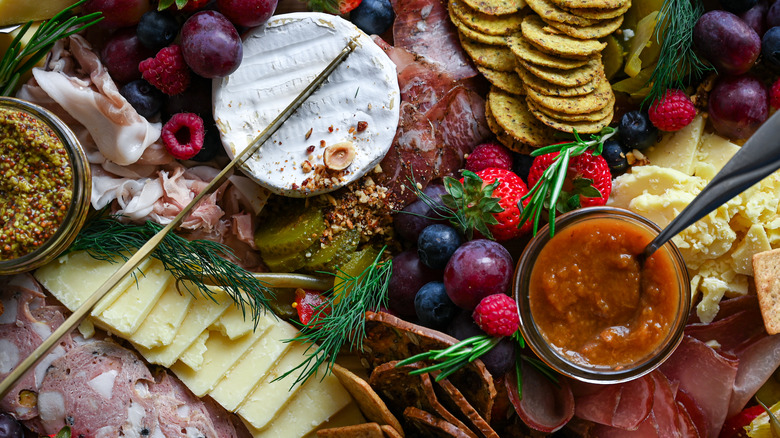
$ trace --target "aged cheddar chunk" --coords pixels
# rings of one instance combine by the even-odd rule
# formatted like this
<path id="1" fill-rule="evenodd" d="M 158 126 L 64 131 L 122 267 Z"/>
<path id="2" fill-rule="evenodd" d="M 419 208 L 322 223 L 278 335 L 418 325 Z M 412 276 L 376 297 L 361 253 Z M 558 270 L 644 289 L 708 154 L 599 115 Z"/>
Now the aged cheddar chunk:
<path id="1" fill-rule="evenodd" d="M 667 134 L 662 138 L 660 142 L 645 154 L 650 163 L 657 166 L 674 169 L 689 175 L 693 175 L 694 165 L 700 139 L 702 135 L 704 124 L 704 118 L 699 114 L 689 125 L 676 132 Z"/>
<path id="2" fill-rule="evenodd" d="M 6 26 L 51 18 L 63 9 L 75 3 L 77 0 L 49 0 L 41 1 L 19 0 L 0 0 L 0 26 Z"/>

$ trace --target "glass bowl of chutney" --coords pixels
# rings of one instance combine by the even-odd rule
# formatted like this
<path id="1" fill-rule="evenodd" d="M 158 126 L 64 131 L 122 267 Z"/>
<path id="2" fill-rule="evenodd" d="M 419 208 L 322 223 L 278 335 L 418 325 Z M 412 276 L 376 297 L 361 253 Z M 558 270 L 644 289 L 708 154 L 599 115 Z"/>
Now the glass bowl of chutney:
<path id="1" fill-rule="evenodd" d="M 76 136 L 65 123 L 47 109 L 23 100 L 7 97 L 0 97 L 0 275 L 8 275 L 32 270 L 52 260 L 70 245 L 83 225 L 88 212 L 91 194 L 91 172 L 85 153 Z"/>
<path id="2" fill-rule="evenodd" d="M 589 207 L 570 212 L 557 218 L 555 235 L 551 237 L 548 224 L 531 240 L 521 256 L 515 272 L 513 288 L 520 316 L 520 331 L 529 347 L 549 366 L 564 375 L 590 383 L 619 383 L 641 377 L 659 366 L 671 355 L 682 339 L 691 304 L 689 276 L 682 255 L 673 242 L 668 242 L 645 260 L 639 256 L 647 244 L 660 232 L 660 228 L 648 219 L 629 211 L 610 207 Z"/>

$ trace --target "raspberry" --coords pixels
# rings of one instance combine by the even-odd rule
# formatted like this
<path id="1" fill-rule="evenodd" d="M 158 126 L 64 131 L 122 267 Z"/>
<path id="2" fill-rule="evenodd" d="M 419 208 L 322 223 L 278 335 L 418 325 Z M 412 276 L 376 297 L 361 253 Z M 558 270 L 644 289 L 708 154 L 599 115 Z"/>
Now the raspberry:
<path id="1" fill-rule="evenodd" d="M 141 71 L 143 78 L 167 95 L 176 95 L 185 91 L 189 86 L 191 77 L 189 69 L 186 64 L 179 45 L 171 45 L 160 50 L 155 57 L 146 59 L 139 64 L 139 70 Z"/>
<path id="2" fill-rule="evenodd" d="M 189 159 L 198 154 L 202 148 L 204 143 L 205 132 L 203 120 L 196 114 L 192 113 L 177 113 L 171 117 L 169 121 L 163 126 L 161 136 L 165 146 L 169 153 L 178 159 L 185 160 Z"/>
<path id="3" fill-rule="evenodd" d="M 519 326 L 519 316 L 515 301 L 507 295 L 498 293 L 483 298 L 474 310 L 472 316 L 476 324 L 485 332 L 491 336 L 510 336 L 518 330 Z"/>
<path id="4" fill-rule="evenodd" d="M 662 131 L 677 131 L 688 125 L 695 117 L 696 111 L 692 102 L 682 90 L 671 89 L 666 91 L 664 95 L 653 103 L 648 112 L 652 124 Z"/>
<path id="5" fill-rule="evenodd" d="M 780 78 L 772 85 L 770 92 L 770 106 L 776 109 L 780 109 Z"/>
<path id="6" fill-rule="evenodd" d="M 476 173 L 487 168 L 498 168 L 508 170 L 512 170 L 513 159 L 511 153 L 505 146 L 495 143 L 484 143 L 475 147 L 471 153 L 467 156 L 465 169 Z"/>

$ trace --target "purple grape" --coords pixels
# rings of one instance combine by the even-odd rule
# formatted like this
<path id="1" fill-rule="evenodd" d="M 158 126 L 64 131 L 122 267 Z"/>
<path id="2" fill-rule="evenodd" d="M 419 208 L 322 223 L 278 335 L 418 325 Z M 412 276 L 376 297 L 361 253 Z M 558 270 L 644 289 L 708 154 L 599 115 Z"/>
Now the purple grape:
<path id="1" fill-rule="evenodd" d="M 7 413 L 0 413 L 0 438 L 23 438 L 24 434 L 23 429 L 20 423 L 11 415 Z"/>
<path id="2" fill-rule="evenodd" d="M 738 14 L 740 18 L 757 33 L 759 37 L 763 36 L 767 28 L 766 19 L 769 7 L 767 1 L 763 0 L 745 12 Z"/>
<path id="3" fill-rule="evenodd" d="M 224 77 L 235 71 L 240 65 L 243 54 L 242 42 L 233 24 L 223 15 L 216 11 L 207 10 L 196 13 L 187 20 L 182 27 L 181 34 L 181 45 L 184 58 L 187 64 L 196 74 L 208 78 Z"/>
<path id="4" fill-rule="evenodd" d="M 694 44 L 701 54 L 722 74 L 738 75 L 747 72 L 755 63 L 761 51 L 761 39 L 755 31 L 737 16 L 729 12 L 718 10 L 714 10 L 703 14 L 696 23 L 693 32 L 693 40 Z"/>
<path id="5" fill-rule="evenodd" d="M 141 79 L 142 76 L 138 66 L 140 62 L 155 55 L 154 51 L 149 49 L 142 45 L 136 35 L 136 30 L 133 28 L 127 28 L 117 31 L 110 39 L 101 52 L 101 59 L 112 78 L 117 84 L 125 84 L 134 80 Z"/>
<path id="6" fill-rule="evenodd" d="M 448 293 L 453 302 L 460 307 L 467 310 L 473 310 L 485 296 L 507 292 L 511 281 L 514 265 L 511 255 L 502 245 L 493 241 L 482 239 L 477 239 L 461 245 L 455 252 L 449 261 L 444 272 L 444 283 Z"/>
<path id="7" fill-rule="evenodd" d="M 769 8 L 766 15 L 766 28 L 768 29 L 776 26 L 780 26 L 780 1 L 774 1 L 772 5 Z"/>
<path id="8" fill-rule="evenodd" d="M 716 131 L 721 135 L 734 139 L 746 139 L 767 119 L 769 110 L 768 103 L 768 93 L 765 85 L 758 79 L 750 74 L 740 76 L 720 77 L 709 96 L 708 107 L 709 116 Z"/>
<path id="9" fill-rule="evenodd" d="M 411 319 L 416 318 L 415 305 L 415 297 L 420 288 L 427 283 L 441 279 L 441 271 L 432 270 L 421 262 L 415 248 L 396 255 L 393 259 L 393 268 L 388 287 L 388 307 L 402 318 Z"/>
<path id="10" fill-rule="evenodd" d="M 406 242 L 417 242 L 419 235 L 424 228 L 435 223 L 443 223 L 447 221 L 440 219 L 436 219 L 438 216 L 428 204 L 421 200 L 417 200 L 407 206 L 399 213 L 394 216 L 394 229 Z M 434 202 L 439 203 L 442 195 L 447 194 L 442 184 L 430 184 L 424 191 Z"/>

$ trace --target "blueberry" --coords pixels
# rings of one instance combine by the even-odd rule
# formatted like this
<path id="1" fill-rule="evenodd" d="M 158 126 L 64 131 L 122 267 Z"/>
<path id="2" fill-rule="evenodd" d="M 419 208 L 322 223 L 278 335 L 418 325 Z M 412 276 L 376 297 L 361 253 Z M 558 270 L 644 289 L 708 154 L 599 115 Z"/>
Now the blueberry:
<path id="1" fill-rule="evenodd" d="M 617 175 L 622 173 L 628 169 L 629 165 L 625 155 L 624 151 L 618 141 L 611 138 L 604 143 L 602 154 L 608 164 L 610 170 L 613 175 Z"/>
<path id="2" fill-rule="evenodd" d="M 215 124 L 210 125 L 212 126 L 207 126 L 204 138 L 204 143 L 202 148 L 195 156 L 191 158 L 194 161 L 202 162 L 209 161 L 215 157 L 220 151 L 224 150 L 218 130 Z"/>
<path id="3" fill-rule="evenodd" d="M 527 181 L 534 158 L 526 154 L 514 153 L 514 162 L 513 169 L 514 173 L 520 177 L 523 181 Z"/>
<path id="4" fill-rule="evenodd" d="M 145 47 L 157 51 L 167 46 L 174 41 L 179 31 L 180 25 L 170 14 L 164 11 L 151 10 L 142 16 L 137 26 L 136 31 L 138 39 Z"/>
<path id="5" fill-rule="evenodd" d="M 446 326 L 461 310 L 450 300 L 445 289 L 443 282 L 437 281 L 432 281 L 422 286 L 415 296 L 414 303 L 416 314 L 421 324 L 428 327 L 439 328 Z"/>
<path id="6" fill-rule="evenodd" d="M 652 146 L 657 140 L 658 134 L 658 130 L 651 122 L 647 113 L 642 111 L 634 110 L 624 114 L 619 123 L 618 134 L 622 146 L 628 151 L 635 149 L 642 150 Z"/>
<path id="7" fill-rule="evenodd" d="M 763 56 L 763 60 L 769 64 L 774 70 L 780 70 L 780 26 L 775 26 L 766 31 L 762 39 L 761 52 Z"/>
<path id="8" fill-rule="evenodd" d="M 418 255 L 423 264 L 433 269 L 444 269 L 452 255 L 464 241 L 459 233 L 453 228 L 447 225 L 441 224 L 432 224 L 423 229 L 418 238 Z"/>
<path id="9" fill-rule="evenodd" d="M 739 14 L 746 11 L 750 9 L 758 3 L 758 0 L 720 0 L 721 7 L 727 11 L 735 14 Z"/>
<path id="10" fill-rule="evenodd" d="M 142 117 L 149 118 L 158 113 L 163 105 L 164 99 L 163 93 L 143 79 L 140 79 L 129 82 L 120 89 L 120 93 Z"/>
<path id="11" fill-rule="evenodd" d="M 11 415 L 3 412 L 4 413 L 0 413 L 0 437 L 5 438 L 24 438 L 24 433 L 22 425 Z"/>
<path id="12" fill-rule="evenodd" d="M 362 0 L 358 7 L 351 11 L 350 16 L 350 20 L 359 28 L 369 35 L 373 34 L 380 35 L 386 32 L 394 21 L 394 12 L 390 0 Z"/>

